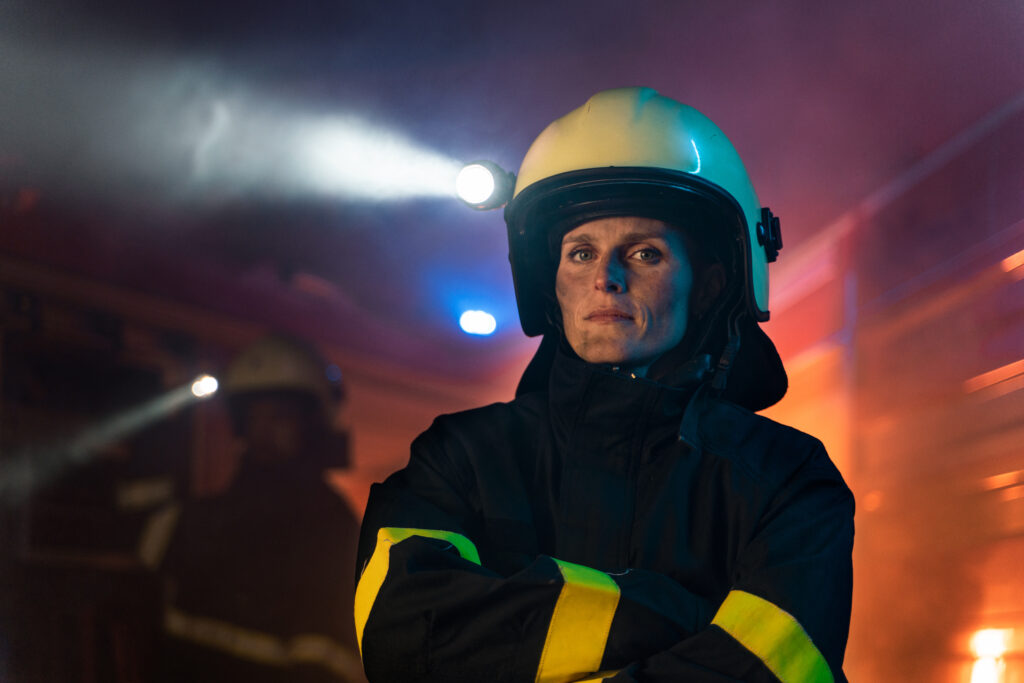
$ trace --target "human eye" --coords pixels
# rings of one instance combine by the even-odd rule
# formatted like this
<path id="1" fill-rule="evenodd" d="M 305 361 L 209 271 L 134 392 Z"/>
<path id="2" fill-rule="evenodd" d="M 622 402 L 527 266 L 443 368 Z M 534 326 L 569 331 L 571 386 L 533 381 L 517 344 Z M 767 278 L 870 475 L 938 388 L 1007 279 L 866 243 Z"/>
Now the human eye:
<path id="1" fill-rule="evenodd" d="M 655 263 L 659 261 L 663 253 L 655 247 L 645 246 L 636 249 L 630 253 L 630 258 L 645 263 Z"/>
<path id="2" fill-rule="evenodd" d="M 593 251 L 590 247 L 580 246 L 572 249 L 566 254 L 566 258 L 570 261 L 578 263 L 584 263 L 592 261 L 595 256 Z"/>

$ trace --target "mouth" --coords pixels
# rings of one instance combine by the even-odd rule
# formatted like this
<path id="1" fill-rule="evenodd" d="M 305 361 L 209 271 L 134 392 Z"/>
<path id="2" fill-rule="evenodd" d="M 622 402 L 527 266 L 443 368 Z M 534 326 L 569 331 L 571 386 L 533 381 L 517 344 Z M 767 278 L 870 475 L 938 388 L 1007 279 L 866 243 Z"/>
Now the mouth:
<path id="1" fill-rule="evenodd" d="M 593 311 L 584 316 L 584 320 L 599 323 L 608 323 L 629 322 L 633 321 L 633 316 L 626 312 L 619 309 L 611 308 L 601 308 Z"/>

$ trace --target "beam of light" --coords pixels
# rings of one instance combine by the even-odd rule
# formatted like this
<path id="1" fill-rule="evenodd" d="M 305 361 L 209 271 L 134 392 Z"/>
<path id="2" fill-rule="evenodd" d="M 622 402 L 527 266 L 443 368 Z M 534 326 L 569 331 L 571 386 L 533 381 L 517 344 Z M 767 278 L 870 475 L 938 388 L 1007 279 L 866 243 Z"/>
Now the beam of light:
<path id="1" fill-rule="evenodd" d="M 417 197 L 451 197 L 456 177 L 461 166 L 459 162 L 418 145 L 399 133 L 385 129 L 354 117 L 332 117 L 299 124 L 295 129 L 295 169 L 299 180 L 303 178 L 310 188 L 323 193 L 340 195 L 354 199 L 389 200 Z"/>
<path id="2" fill-rule="evenodd" d="M 492 315 L 484 311 L 476 310 L 470 310 L 464 312 L 460 317 L 459 322 L 461 329 L 468 334 L 479 335 L 491 335 L 496 329 L 496 320 Z"/>
<path id="3" fill-rule="evenodd" d="M 196 400 L 191 383 L 187 384 L 109 418 L 87 429 L 60 443 L 25 449 L 0 462 L 0 503 L 14 505 L 22 503 L 37 490 L 46 485 L 73 467 L 86 463 L 104 448 L 131 435 L 171 414 L 183 406 Z"/>
<path id="4" fill-rule="evenodd" d="M 462 163 L 374 119 L 372 112 L 329 110 L 309 102 L 290 101 L 248 85 L 236 75 L 210 63 L 151 52 L 139 59 L 133 46 L 98 40 L 93 48 L 66 49 L 5 34 L 0 25 L 0 37 L 10 69 L 0 69 L 0 91 L 13 93 L 2 105 L 4 128 L 0 144 L 10 143 L 27 171 L 46 187 L 121 201 L 129 193 L 168 203 L 222 202 L 253 195 L 267 200 L 331 196 L 350 201 L 377 201 L 427 197 L 454 198 L 454 182 Z M 67 149 L 77 150 L 70 163 Z"/>

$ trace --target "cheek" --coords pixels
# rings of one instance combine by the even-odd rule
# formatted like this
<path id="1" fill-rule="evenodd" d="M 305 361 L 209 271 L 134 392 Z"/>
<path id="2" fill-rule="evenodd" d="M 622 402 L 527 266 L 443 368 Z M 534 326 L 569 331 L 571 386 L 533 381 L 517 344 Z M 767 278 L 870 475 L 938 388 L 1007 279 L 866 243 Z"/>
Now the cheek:
<path id="1" fill-rule="evenodd" d="M 659 327 L 674 329 L 685 328 L 689 314 L 689 302 L 692 280 L 688 273 L 678 273 L 675 277 L 666 279 L 656 284 L 652 291 L 652 312 L 660 322 Z"/>
<path id="2" fill-rule="evenodd" d="M 571 280 L 561 269 L 556 276 L 555 287 L 556 298 L 564 318 L 569 316 L 565 315 L 571 311 L 574 300 L 573 293 L 575 289 Z"/>

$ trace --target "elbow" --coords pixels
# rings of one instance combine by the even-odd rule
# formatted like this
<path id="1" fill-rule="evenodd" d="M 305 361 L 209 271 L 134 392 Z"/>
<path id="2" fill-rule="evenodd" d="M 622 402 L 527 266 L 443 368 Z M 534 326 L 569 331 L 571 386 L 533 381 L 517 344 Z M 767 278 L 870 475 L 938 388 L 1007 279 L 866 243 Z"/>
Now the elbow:
<path id="1" fill-rule="evenodd" d="M 425 615 L 408 619 L 398 620 L 394 623 L 374 623 L 375 619 L 371 618 L 363 633 L 360 645 L 363 667 L 367 678 L 371 683 L 375 681 L 399 681 L 420 679 L 427 673 L 427 644 L 428 620 Z"/>

